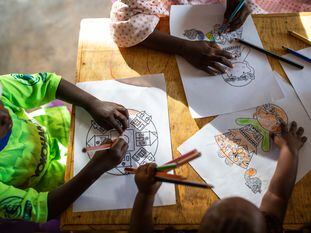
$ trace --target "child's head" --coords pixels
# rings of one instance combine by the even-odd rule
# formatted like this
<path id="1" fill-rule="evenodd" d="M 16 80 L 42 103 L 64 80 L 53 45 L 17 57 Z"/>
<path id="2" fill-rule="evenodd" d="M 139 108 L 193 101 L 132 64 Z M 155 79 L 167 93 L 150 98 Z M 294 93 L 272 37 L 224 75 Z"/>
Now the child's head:
<path id="1" fill-rule="evenodd" d="M 220 200 L 214 203 L 207 211 L 204 217 L 203 217 L 199 231 L 199 233 L 247 233 L 262 233 L 266 232 L 266 226 L 265 219 L 263 215 L 257 207 L 248 201 L 242 198 L 237 197 L 233 197 Z"/>

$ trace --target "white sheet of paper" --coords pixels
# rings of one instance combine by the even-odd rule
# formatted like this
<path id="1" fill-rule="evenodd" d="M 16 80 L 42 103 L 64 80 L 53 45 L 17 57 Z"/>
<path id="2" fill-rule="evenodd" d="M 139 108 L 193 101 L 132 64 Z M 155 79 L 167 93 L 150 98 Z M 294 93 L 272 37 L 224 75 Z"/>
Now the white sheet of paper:
<path id="1" fill-rule="evenodd" d="M 279 151 L 273 143 L 269 139 L 266 144 L 264 135 L 269 131 L 266 129 L 273 129 L 276 125 L 275 123 L 279 117 L 288 122 L 295 120 L 299 126 L 303 126 L 305 130 L 305 136 L 311 139 L 311 122 L 308 116 L 291 86 L 279 77 L 277 80 L 281 87 L 286 98 L 276 101 L 272 104 L 265 105 L 265 108 L 259 107 L 244 111 L 223 115 L 217 117 L 185 142 L 178 149 L 180 153 L 185 153 L 195 148 L 202 153 L 201 157 L 191 162 L 191 165 L 202 178 L 207 182 L 215 186 L 214 191 L 220 198 L 225 198 L 235 196 L 239 196 L 245 198 L 259 207 L 262 198 L 267 189 L 276 167 Z M 296 182 L 300 180 L 311 168 L 311 142 L 309 139 L 300 151 L 299 158 L 298 172 Z M 232 142 L 237 142 L 241 145 L 247 146 L 247 150 L 242 149 Z M 222 138 L 226 132 L 226 138 L 231 138 L 231 144 Z M 263 152 L 264 147 L 267 152 Z"/>
<path id="2" fill-rule="evenodd" d="M 121 209 L 132 208 L 137 190 L 133 175 L 124 175 L 124 167 L 136 167 L 141 164 L 155 161 L 160 165 L 172 159 L 167 100 L 165 79 L 162 74 L 143 77 L 115 80 L 88 82 L 78 83 L 77 86 L 90 93 L 102 100 L 118 103 L 129 109 L 130 115 L 129 127 L 124 134 L 126 139 L 129 144 L 129 148 L 124 159 L 118 167 L 103 175 L 73 203 L 73 212 Z M 95 146 L 101 144 L 101 142 L 108 138 L 112 139 L 119 134 L 114 130 L 108 131 L 98 126 L 84 109 L 78 107 L 76 110 L 75 129 L 74 148 L 74 176 L 88 163 L 92 154 L 83 153 L 82 149 L 87 146 Z M 155 206 L 171 205 L 176 203 L 175 194 L 175 187 L 171 184 L 163 184 L 156 196 L 155 202 Z"/>
<path id="3" fill-rule="evenodd" d="M 284 57 L 288 58 L 302 65 L 304 65 L 304 69 L 298 69 L 290 65 L 283 62 L 281 62 L 285 72 L 286 72 L 287 76 L 292 84 L 295 90 L 306 110 L 311 120 L 311 63 L 310 63 L 299 58 L 291 54 L 288 54 L 284 56 Z M 311 47 L 297 51 L 304 55 L 311 58 Z"/>
<path id="4" fill-rule="evenodd" d="M 172 6 L 170 16 L 170 30 L 172 35 L 185 39 L 192 40 L 206 40 L 208 32 L 213 35 L 220 46 L 234 54 L 237 58 L 232 61 L 234 65 L 234 69 L 228 69 L 228 74 L 213 76 L 207 76 L 207 73 L 196 68 L 181 57 L 177 56 L 177 62 L 185 91 L 189 107 L 192 117 L 199 118 L 234 112 L 251 108 L 258 106 L 262 104 L 271 102 L 272 98 L 282 98 L 283 96 L 279 87 L 273 76 L 271 68 L 265 55 L 238 43 L 231 41 L 235 38 L 240 38 L 262 47 L 262 45 L 254 24 L 252 18 L 248 17 L 242 28 L 234 32 L 226 34 L 218 35 L 217 30 L 222 23 L 225 9 L 220 3 L 215 5 L 185 6 Z"/>

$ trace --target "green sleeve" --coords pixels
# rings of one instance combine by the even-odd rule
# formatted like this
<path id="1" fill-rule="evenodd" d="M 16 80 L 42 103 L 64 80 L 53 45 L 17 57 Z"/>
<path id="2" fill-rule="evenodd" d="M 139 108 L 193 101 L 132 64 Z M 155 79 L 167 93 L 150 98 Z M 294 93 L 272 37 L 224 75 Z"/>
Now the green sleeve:
<path id="1" fill-rule="evenodd" d="M 61 77 L 55 74 L 51 73 L 39 73 L 35 74 L 12 74 L 4 75 L 0 76 L 0 82 L 2 86 L 3 90 L 3 96 L 7 98 L 10 102 L 16 106 L 27 109 L 35 108 L 52 101 L 56 98 L 56 92 L 61 79 Z"/>
<path id="2" fill-rule="evenodd" d="M 18 219 L 27 221 L 40 222 L 46 222 L 48 214 L 47 199 L 48 192 L 41 192 L 39 193 L 35 190 L 31 188 L 24 190 L 18 189 L 12 186 L 7 185 L 0 182 L 0 218 L 13 219 Z"/>

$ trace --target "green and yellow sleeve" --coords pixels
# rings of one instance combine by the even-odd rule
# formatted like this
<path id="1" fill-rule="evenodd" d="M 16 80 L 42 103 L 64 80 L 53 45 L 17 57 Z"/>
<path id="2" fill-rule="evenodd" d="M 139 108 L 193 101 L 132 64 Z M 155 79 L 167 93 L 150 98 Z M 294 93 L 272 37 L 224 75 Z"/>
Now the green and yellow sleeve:
<path id="1" fill-rule="evenodd" d="M 47 198 L 48 192 L 38 192 L 31 188 L 24 190 L 18 189 L 12 186 L 7 185 L 0 182 L 0 218 L 11 219 L 18 219 L 27 221 L 40 222 L 46 222 L 48 214 Z"/>
<path id="2" fill-rule="evenodd" d="M 33 108 L 38 107 L 49 102 L 50 102 L 56 98 L 56 92 L 62 77 L 52 73 L 38 73 L 36 74 L 12 74 L 4 75 L 0 76 L 0 82 L 2 86 L 3 90 L 3 96 L 7 98 L 10 102 L 16 106 L 23 108 L 27 110 Z"/>

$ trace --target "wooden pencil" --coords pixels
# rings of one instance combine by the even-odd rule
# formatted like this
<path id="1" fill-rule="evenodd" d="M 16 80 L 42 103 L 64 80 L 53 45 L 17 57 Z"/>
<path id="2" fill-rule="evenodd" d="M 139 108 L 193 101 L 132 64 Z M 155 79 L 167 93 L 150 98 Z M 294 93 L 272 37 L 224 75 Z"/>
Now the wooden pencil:
<path id="1" fill-rule="evenodd" d="M 278 55 L 264 49 L 248 42 L 241 39 L 237 39 L 235 40 L 239 42 L 252 48 L 269 56 L 273 57 L 282 61 L 289 64 L 294 66 L 300 69 L 302 69 L 305 67 L 297 63 L 286 58 L 284 58 Z"/>
<path id="2" fill-rule="evenodd" d="M 82 151 L 83 153 L 90 152 L 102 151 L 107 150 L 114 146 L 114 145 L 117 141 L 117 139 L 113 140 L 107 143 L 99 145 L 100 146 L 92 146 L 83 148 Z"/>
<path id="3" fill-rule="evenodd" d="M 164 171 L 168 169 L 175 169 L 177 167 L 177 163 L 170 163 L 168 164 L 167 164 L 157 167 L 157 171 Z"/>
<path id="4" fill-rule="evenodd" d="M 301 40 L 302 41 L 310 45 L 311 45 L 311 40 L 310 40 L 307 38 L 301 35 L 294 31 L 288 31 L 289 34 L 294 37 Z"/>
<path id="5" fill-rule="evenodd" d="M 195 159 L 201 156 L 201 153 L 199 152 L 197 152 L 183 159 L 178 161 L 177 163 L 177 167 L 178 167 Z"/>
<path id="6" fill-rule="evenodd" d="M 194 153 L 189 155 L 178 161 L 177 162 L 177 166 L 174 168 L 169 168 L 165 170 L 162 170 L 166 172 L 167 172 L 183 165 L 186 163 L 188 163 L 193 160 L 201 156 L 201 153 L 200 152 L 196 152 Z"/>
<path id="7" fill-rule="evenodd" d="M 203 188 L 213 188 L 213 186 L 209 184 L 203 183 L 194 182 L 190 181 L 182 180 L 173 179 L 164 177 L 160 177 L 156 176 L 154 177 L 159 181 L 168 183 L 172 183 L 178 185 L 182 185 L 194 187 Z"/>
<path id="8" fill-rule="evenodd" d="M 193 150 L 192 150 L 188 152 L 187 153 L 180 156 L 172 160 L 165 163 L 166 164 L 174 163 L 179 161 L 180 160 L 184 159 L 184 158 L 189 156 L 197 152 L 197 150 L 195 149 Z"/>
<path id="9" fill-rule="evenodd" d="M 174 178 L 172 179 L 186 180 L 186 177 L 185 177 L 178 175 L 172 174 L 168 174 L 164 172 L 158 172 L 157 171 L 156 176 L 161 177 Z M 132 168 L 125 168 L 124 171 L 130 174 L 136 174 L 137 170 L 138 169 Z"/>
<path id="10" fill-rule="evenodd" d="M 308 57 L 296 51 L 291 49 L 284 46 L 281 47 L 284 49 L 288 52 L 299 58 L 303 59 L 303 60 L 308 62 L 311 63 L 311 58 Z"/>

